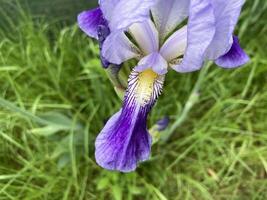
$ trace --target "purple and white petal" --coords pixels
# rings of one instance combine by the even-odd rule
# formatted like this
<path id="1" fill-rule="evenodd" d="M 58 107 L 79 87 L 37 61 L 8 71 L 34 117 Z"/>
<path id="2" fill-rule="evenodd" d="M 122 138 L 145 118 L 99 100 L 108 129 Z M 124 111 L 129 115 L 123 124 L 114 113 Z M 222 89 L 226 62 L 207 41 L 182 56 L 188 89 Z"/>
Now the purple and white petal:
<path id="1" fill-rule="evenodd" d="M 238 67 L 245 64 L 249 61 L 249 57 L 240 46 L 239 43 L 238 37 L 234 36 L 233 39 L 233 44 L 230 50 L 224 55 L 218 58 L 215 62 L 218 66 L 225 68 L 233 68 Z"/>
<path id="2" fill-rule="evenodd" d="M 206 55 L 207 59 L 214 60 L 228 52 L 232 45 L 233 41 L 233 37 L 232 37 L 234 29 L 237 23 L 239 15 L 240 15 L 241 9 L 245 1 L 246 0 L 215 0 L 211 1 L 215 16 L 216 20 L 216 31 L 213 39 L 207 50 Z"/>
<path id="3" fill-rule="evenodd" d="M 100 57 L 101 63 L 104 68 L 108 68 L 111 63 L 106 60 L 103 55 L 102 50 L 103 44 L 106 39 L 110 33 L 110 31 L 108 27 L 109 26 L 103 25 L 99 25 L 97 31 L 98 35 L 98 39 L 100 52 Z"/>
<path id="4" fill-rule="evenodd" d="M 139 72 L 143 71 L 145 69 L 150 68 L 155 72 L 160 75 L 166 74 L 168 71 L 168 64 L 166 60 L 157 52 L 153 52 L 155 53 L 152 53 L 147 56 L 146 56 L 140 60 L 136 69 Z"/>
<path id="5" fill-rule="evenodd" d="M 130 34 L 132 35 L 135 40 L 142 51 L 143 53 L 147 54 L 151 53 L 155 51 L 158 51 L 159 47 L 159 43 L 158 32 L 155 27 L 154 23 L 150 20 L 146 20 L 146 21 L 140 23 L 136 23 L 130 26 L 129 29 Z"/>
<path id="6" fill-rule="evenodd" d="M 212 6 L 209 1 L 205 0 L 195 0 L 190 2 L 190 10 L 188 26 L 188 30 L 187 47 L 181 64 L 172 66 L 173 69 L 179 72 L 190 72 L 201 69 L 204 59 L 204 55 L 207 48 L 212 40 L 215 33 L 215 19 Z"/>
<path id="7" fill-rule="evenodd" d="M 111 32 L 111 33 L 106 39 L 103 45 L 102 50 L 102 54 L 106 60 L 107 59 L 110 63 L 116 64 L 120 64 L 132 58 L 138 57 L 139 53 L 137 47 L 132 43 L 122 31 L 118 31 L 116 32 Z"/>
<path id="8" fill-rule="evenodd" d="M 164 39 L 167 35 L 173 31 L 182 21 L 188 17 L 190 0 L 160 0 L 156 5 L 152 7 L 151 12 L 157 28 L 159 32 L 160 38 Z"/>
<path id="9" fill-rule="evenodd" d="M 97 138 L 95 144 L 96 149 L 95 154 L 96 160 L 99 165 L 109 170 L 115 170 L 123 172 L 129 172 L 135 170 L 138 164 L 139 163 L 148 159 L 150 155 L 151 143 L 151 137 L 147 130 L 146 123 L 148 114 L 161 92 L 163 84 L 164 78 L 163 76 L 159 76 L 151 70 L 147 70 L 140 73 L 133 71 L 129 79 L 128 88 L 122 109 L 109 120 Z"/>
<path id="10" fill-rule="evenodd" d="M 184 26 L 171 35 L 168 39 L 163 45 L 160 50 L 160 54 L 168 61 L 171 61 L 176 58 L 183 55 L 185 52 L 187 44 L 187 26 Z"/>
<path id="11" fill-rule="evenodd" d="M 149 19 L 150 13 L 150 8 L 157 3 L 158 0 L 136 0 L 132 1 L 126 0 L 114 0 L 116 1 L 108 0 L 101 0 L 100 2 L 100 6 L 107 20 L 108 20 L 111 31 L 121 30 L 122 29 L 124 30 L 134 23 L 141 22 L 145 20 Z"/>
<path id="12" fill-rule="evenodd" d="M 81 12 L 78 16 L 78 24 L 79 26 L 87 35 L 96 39 L 98 39 L 98 32 L 97 34 L 98 26 L 101 25 L 105 25 L 107 24 L 106 21 L 103 16 L 102 12 L 100 8 L 97 8 L 92 10 Z"/>

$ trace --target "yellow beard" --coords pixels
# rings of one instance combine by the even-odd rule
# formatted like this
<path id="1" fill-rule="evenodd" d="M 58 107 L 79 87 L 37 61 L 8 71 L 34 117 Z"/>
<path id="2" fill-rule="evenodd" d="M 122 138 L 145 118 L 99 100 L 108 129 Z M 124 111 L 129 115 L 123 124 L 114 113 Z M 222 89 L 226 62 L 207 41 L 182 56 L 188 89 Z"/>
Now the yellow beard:
<path id="1" fill-rule="evenodd" d="M 138 80 L 138 84 L 136 90 L 136 98 L 137 102 L 141 105 L 146 105 L 150 101 L 153 94 L 153 90 L 154 84 L 158 77 L 158 74 L 157 74 L 153 71 L 151 69 L 147 69 L 139 74 Z"/>

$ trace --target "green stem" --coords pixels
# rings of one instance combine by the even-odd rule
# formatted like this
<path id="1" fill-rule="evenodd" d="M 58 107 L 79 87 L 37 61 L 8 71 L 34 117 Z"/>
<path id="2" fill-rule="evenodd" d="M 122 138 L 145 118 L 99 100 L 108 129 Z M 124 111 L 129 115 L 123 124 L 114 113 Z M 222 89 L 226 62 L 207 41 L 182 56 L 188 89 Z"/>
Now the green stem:
<path id="1" fill-rule="evenodd" d="M 114 87 L 114 91 L 115 89 L 116 93 L 121 100 L 123 100 L 125 91 L 126 90 L 125 85 L 123 82 L 123 80 L 119 75 L 120 67 L 111 64 L 106 71 L 107 73 L 107 75 L 109 79 L 113 85 Z"/>
<path id="2" fill-rule="evenodd" d="M 163 142 L 167 142 L 180 125 L 186 120 L 189 113 L 194 105 L 198 102 L 199 98 L 199 93 L 201 86 L 201 85 L 208 70 L 211 65 L 211 63 L 208 63 L 201 71 L 198 78 L 196 83 L 187 101 L 181 114 L 174 122 L 170 128 L 166 130 L 164 134 L 163 133 L 161 139 Z"/>

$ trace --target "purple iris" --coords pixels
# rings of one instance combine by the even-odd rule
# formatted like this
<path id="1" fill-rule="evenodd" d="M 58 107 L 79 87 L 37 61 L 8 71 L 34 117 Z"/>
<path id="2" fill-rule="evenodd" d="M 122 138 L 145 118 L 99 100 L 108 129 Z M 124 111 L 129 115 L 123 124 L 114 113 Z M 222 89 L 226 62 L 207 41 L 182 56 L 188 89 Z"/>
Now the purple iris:
<path id="1" fill-rule="evenodd" d="M 214 60 L 216 64 L 224 68 L 232 68 L 240 66 L 248 62 L 249 58 L 239 45 L 238 38 L 232 35 L 245 0 L 99 0 L 99 8 L 81 13 L 78 18 L 80 28 L 91 37 L 99 39 L 102 61 L 106 67 L 110 63 L 119 65 L 128 60 L 135 58 L 139 63 L 133 68 L 128 81 L 128 88 L 126 92 L 122 109 L 110 118 L 98 136 L 95 144 L 96 150 L 95 155 L 97 163 L 104 168 L 117 171 L 128 172 L 135 170 L 139 162 L 146 161 L 150 157 L 151 137 L 147 129 L 146 123 L 148 114 L 162 90 L 165 75 L 170 68 L 182 73 L 199 70 L 205 60 Z"/>

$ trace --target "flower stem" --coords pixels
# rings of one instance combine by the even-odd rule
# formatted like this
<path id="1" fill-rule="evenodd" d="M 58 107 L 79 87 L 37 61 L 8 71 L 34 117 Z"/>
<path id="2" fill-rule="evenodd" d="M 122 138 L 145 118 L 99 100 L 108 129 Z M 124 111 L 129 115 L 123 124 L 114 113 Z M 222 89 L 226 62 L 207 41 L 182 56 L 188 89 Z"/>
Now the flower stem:
<path id="1" fill-rule="evenodd" d="M 125 85 L 122 78 L 119 75 L 119 71 L 120 73 L 121 68 L 120 66 L 111 64 L 106 71 L 109 79 L 113 85 L 116 93 L 121 100 L 123 100 L 125 91 L 126 89 Z"/>
<path id="2" fill-rule="evenodd" d="M 161 139 L 163 142 L 167 142 L 180 125 L 186 120 L 189 113 L 194 105 L 198 102 L 199 98 L 199 93 L 201 86 L 201 85 L 208 70 L 211 65 L 211 63 L 208 63 L 201 71 L 194 87 L 187 101 L 181 114 L 174 122 L 170 128 L 166 130 L 164 134 L 163 133 Z"/>

